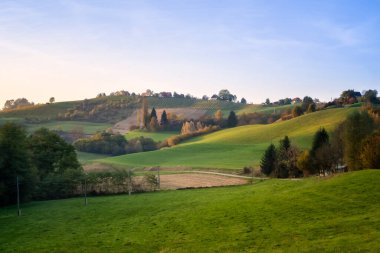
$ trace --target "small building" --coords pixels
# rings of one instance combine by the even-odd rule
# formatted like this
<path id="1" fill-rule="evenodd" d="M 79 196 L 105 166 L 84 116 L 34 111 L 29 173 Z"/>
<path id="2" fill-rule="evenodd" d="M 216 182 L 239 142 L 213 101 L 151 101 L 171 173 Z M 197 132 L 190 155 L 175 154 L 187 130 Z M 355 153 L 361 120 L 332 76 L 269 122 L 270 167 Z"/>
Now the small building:
<path id="1" fill-rule="evenodd" d="M 215 93 L 210 99 L 211 100 L 219 100 L 219 95 L 218 97 Z"/>
<path id="2" fill-rule="evenodd" d="M 294 98 L 293 98 L 291 103 L 293 104 L 297 104 L 302 103 L 302 100 L 298 97 Z"/>

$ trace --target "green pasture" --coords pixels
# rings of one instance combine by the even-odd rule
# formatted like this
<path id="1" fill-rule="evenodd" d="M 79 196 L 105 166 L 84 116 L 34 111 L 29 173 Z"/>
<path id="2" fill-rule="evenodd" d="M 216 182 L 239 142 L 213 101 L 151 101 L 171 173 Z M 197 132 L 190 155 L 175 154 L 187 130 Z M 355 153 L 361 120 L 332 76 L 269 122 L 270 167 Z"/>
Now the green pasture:
<path id="1" fill-rule="evenodd" d="M 22 216 L 17 217 L 15 206 L 0 208 L 0 252 L 165 252 L 380 252 L 380 222 L 380 170 L 367 170 L 339 175 L 328 178 L 312 178 L 301 180 L 282 180 L 272 179 L 244 186 L 162 192 L 104 197 L 90 197 L 86 207 L 82 198 L 36 202 L 22 204 Z"/>
<path id="2" fill-rule="evenodd" d="M 170 131 L 152 132 L 136 130 L 135 131 L 131 131 L 124 135 L 127 140 L 137 138 L 142 136 L 142 137 L 146 138 L 150 138 L 157 142 L 163 141 L 164 140 L 174 135 L 178 135 L 179 133 L 180 132 Z"/>
<path id="3" fill-rule="evenodd" d="M 59 102 L 51 104 L 40 104 L 23 108 L 13 110 L 5 111 L 0 111 L 0 117 L 9 117 L 26 118 L 51 119 L 55 119 L 59 113 L 63 113 L 68 109 L 69 109 L 82 102 L 83 101 L 69 101 L 67 102 Z"/>
<path id="4" fill-rule="evenodd" d="M 23 118 L 7 117 L 0 117 L 0 125 L 1 125 L 8 122 L 15 122 L 21 124 L 22 124 L 24 123 L 24 119 Z"/>
<path id="5" fill-rule="evenodd" d="M 85 134 L 94 134 L 97 132 L 105 130 L 108 128 L 112 127 L 112 125 L 108 123 L 98 123 L 79 121 L 49 121 L 49 122 L 37 124 L 26 124 L 28 131 L 32 132 L 33 131 L 37 130 L 39 128 L 43 127 L 47 128 L 51 130 L 60 130 L 66 132 L 73 132 L 77 131 L 82 132 Z"/>
<path id="6" fill-rule="evenodd" d="M 92 161 L 95 160 L 110 157 L 107 155 L 99 154 L 84 152 L 77 151 L 76 154 L 77 152 L 78 161 L 82 164 L 84 164 Z"/>
<path id="7" fill-rule="evenodd" d="M 241 169 L 245 166 L 251 166 L 258 167 L 260 162 L 261 157 L 264 151 L 271 142 L 277 144 L 279 140 L 288 135 L 292 143 L 303 149 L 310 148 L 314 133 L 321 127 L 325 127 L 329 131 L 333 130 L 338 123 L 344 120 L 346 116 L 358 108 L 343 108 L 339 109 L 331 109 L 304 115 L 291 120 L 265 125 L 249 125 L 223 130 L 193 139 L 177 146 L 170 148 L 166 148 L 156 151 L 132 154 L 98 160 L 101 162 L 122 165 L 129 167 L 157 166 L 168 167 L 218 168 L 223 169 Z"/>

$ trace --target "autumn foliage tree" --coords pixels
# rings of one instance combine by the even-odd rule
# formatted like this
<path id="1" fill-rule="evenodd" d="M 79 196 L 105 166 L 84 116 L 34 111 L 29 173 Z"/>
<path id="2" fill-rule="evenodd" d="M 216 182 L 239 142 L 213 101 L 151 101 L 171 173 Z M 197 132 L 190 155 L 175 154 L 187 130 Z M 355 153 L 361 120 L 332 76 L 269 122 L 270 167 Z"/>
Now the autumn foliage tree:
<path id="1" fill-rule="evenodd" d="M 380 133 L 375 133 L 365 138 L 362 143 L 360 152 L 360 156 L 362 163 L 363 168 L 365 168 L 380 169 Z"/>
<path id="2" fill-rule="evenodd" d="M 343 141 L 344 145 L 343 156 L 345 162 L 350 170 L 356 170 L 364 168 L 360 158 L 361 145 L 364 139 L 372 133 L 374 129 L 374 122 L 372 117 L 365 111 L 360 111 L 362 112 L 355 111 L 347 117 L 346 121 L 343 124 Z"/>

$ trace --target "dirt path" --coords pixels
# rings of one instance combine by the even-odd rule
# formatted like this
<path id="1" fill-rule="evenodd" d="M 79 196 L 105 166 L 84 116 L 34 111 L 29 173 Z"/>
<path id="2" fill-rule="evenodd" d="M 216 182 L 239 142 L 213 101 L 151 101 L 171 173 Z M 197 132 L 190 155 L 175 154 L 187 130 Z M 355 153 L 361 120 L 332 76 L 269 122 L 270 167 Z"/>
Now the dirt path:
<path id="1" fill-rule="evenodd" d="M 179 174 L 161 175 L 160 177 L 161 185 L 161 189 L 181 189 L 188 188 L 209 187 L 222 186 L 247 184 L 248 180 L 243 178 L 239 178 L 220 175 L 207 174 L 203 173 L 186 173 L 184 174 Z"/>
<path id="2" fill-rule="evenodd" d="M 193 173 L 206 174 L 219 175 L 224 176 L 237 178 L 250 179 L 267 179 L 269 178 L 256 177 L 244 176 L 232 174 L 224 173 L 215 172 L 201 171 L 185 171 L 183 172 L 189 173 Z"/>

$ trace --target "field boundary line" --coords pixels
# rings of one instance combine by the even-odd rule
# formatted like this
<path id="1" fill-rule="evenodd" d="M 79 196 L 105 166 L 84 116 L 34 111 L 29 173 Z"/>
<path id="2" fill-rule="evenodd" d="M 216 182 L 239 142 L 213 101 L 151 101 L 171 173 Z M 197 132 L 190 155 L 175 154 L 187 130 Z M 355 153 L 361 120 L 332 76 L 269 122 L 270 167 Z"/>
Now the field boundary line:
<path id="1" fill-rule="evenodd" d="M 219 175 L 223 176 L 239 178 L 248 179 L 262 179 L 266 180 L 270 178 L 253 177 L 237 175 L 225 173 L 216 172 L 200 171 L 184 171 L 182 172 L 189 173 L 197 173 L 206 174 Z"/>

